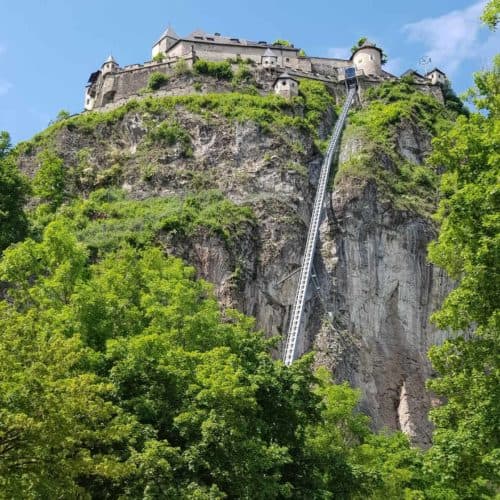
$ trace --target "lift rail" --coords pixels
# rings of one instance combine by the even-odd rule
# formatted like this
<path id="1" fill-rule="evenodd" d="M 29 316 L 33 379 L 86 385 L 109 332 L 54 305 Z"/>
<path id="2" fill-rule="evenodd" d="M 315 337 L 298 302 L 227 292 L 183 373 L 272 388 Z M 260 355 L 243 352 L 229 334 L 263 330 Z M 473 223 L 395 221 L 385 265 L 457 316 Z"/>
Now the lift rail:
<path id="1" fill-rule="evenodd" d="M 348 94 L 341 113 L 336 123 L 322 167 L 319 180 L 310 223 L 307 240 L 302 262 L 300 276 L 288 331 L 285 349 L 283 353 L 283 362 L 288 366 L 292 364 L 295 359 L 297 343 L 300 334 L 307 289 L 309 283 L 322 212 L 330 170 L 330 166 L 350 107 L 356 93 L 356 81 L 346 69 L 346 82 L 348 86 Z"/>

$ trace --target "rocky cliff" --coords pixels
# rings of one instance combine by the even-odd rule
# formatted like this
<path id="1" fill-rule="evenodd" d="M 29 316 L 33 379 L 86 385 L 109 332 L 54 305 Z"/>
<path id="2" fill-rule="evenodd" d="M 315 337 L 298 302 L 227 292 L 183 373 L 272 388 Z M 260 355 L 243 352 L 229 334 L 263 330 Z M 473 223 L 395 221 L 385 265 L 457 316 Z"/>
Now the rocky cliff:
<path id="1" fill-rule="evenodd" d="M 233 94 L 146 98 L 105 113 L 89 113 L 58 123 L 18 149 L 21 170 L 35 179 L 49 153 L 63 161 L 65 203 L 100 188 L 119 187 L 133 200 L 173 196 L 181 201 L 194 194 L 215 190 L 236 205 L 252 208 L 253 217 L 235 221 L 222 233 L 206 223 L 187 234 L 162 221 L 155 237 L 166 252 L 180 256 L 197 268 L 199 275 L 212 283 L 221 302 L 255 317 L 258 326 L 271 336 L 286 333 L 322 157 L 321 146 L 335 120 L 336 101 L 322 84 L 302 83 L 302 97 L 291 103 L 276 97 Z M 446 109 L 431 96 L 418 93 L 408 84 L 384 84 L 388 90 L 363 96 L 364 108 L 358 103 L 345 130 L 322 226 L 313 282 L 310 287 L 306 313 L 306 332 L 300 350 L 316 349 L 317 364 L 327 365 L 337 380 L 346 380 L 361 389 L 363 410 L 370 415 L 376 428 L 403 429 L 419 444 L 428 444 L 431 432 L 425 415 L 432 401 L 424 386 L 431 372 L 426 353 L 429 346 L 443 337 L 429 322 L 429 315 L 438 307 L 451 286 L 442 272 L 426 262 L 426 246 L 436 233 L 430 217 L 435 201 L 435 174 L 421 165 L 430 148 L 430 140 Z M 388 99 L 396 91 L 402 93 L 399 99 Z"/>

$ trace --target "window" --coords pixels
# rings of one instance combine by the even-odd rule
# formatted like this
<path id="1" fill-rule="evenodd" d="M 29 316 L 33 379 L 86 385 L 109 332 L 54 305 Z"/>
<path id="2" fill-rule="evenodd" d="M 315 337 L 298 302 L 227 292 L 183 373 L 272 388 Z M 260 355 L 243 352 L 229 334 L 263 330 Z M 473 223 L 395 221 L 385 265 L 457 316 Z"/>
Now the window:
<path id="1" fill-rule="evenodd" d="M 282 85 L 285 86 L 286 86 L 286 82 L 284 81 L 282 81 Z"/>
<path id="2" fill-rule="evenodd" d="M 289 62 L 291 60 L 288 58 L 286 58 L 286 62 Z"/>
<path id="3" fill-rule="evenodd" d="M 360 57 L 357 61 L 358 64 L 361 64 L 363 61 L 362 57 L 361 59 Z"/>
<path id="4" fill-rule="evenodd" d="M 371 55 L 369 56 L 371 61 L 375 60 L 374 59 L 373 55 Z"/>

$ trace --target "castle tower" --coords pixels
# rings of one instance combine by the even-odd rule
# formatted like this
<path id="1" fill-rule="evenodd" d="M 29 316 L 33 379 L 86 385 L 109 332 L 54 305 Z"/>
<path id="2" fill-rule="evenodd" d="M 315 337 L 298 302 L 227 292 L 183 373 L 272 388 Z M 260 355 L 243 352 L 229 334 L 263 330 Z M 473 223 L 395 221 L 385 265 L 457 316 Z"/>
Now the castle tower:
<path id="1" fill-rule="evenodd" d="M 298 96 L 299 91 L 298 81 L 286 72 L 284 72 L 275 80 L 274 85 L 274 89 L 275 93 L 289 99 Z"/>
<path id="2" fill-rule="evenodd" d="M 162 53 L 166 53 L 179 39 L 179 37 L 171 26 L 169 26 L 157 42 L 153 45 L 152 52 L 152 58 L 154 58 L 157 54 Z"/>
<path id="3" fill-rule="evenodd" d="M 118 63 L 116 61 L 111 54 L 102 65 L 101 68 L 101 72 L 103 76 L 108 73 L 111 73 L 116 71 L 119 67 Z"/>
<path id="4" fill-rule="evenodd" d="M 363 71 L 365 75 L 382 75 L 382 50 L 376 46 L 373 42 L 367 40 L 351 55 L 351 61 L 353 62 L 356 69 Z"/>
<path id="5" fill-rule="evenodd" d="M 261 59 L 261 62 L 264 68 L 273 68 L 277 66 L 278 58 L 277 54 L 273 52 L 270 48 L 267 48 Z"/>
<path id="6" fill-rule="evenodd" d="M 428 80 L 430 80 L 433 85 L 437 85 L 438 84 L 443 85 L 447 82 L 447 78 L 446 74 L 437 68 L 434 68 L 434 69 L 428 72 L 425 76 Z"/>

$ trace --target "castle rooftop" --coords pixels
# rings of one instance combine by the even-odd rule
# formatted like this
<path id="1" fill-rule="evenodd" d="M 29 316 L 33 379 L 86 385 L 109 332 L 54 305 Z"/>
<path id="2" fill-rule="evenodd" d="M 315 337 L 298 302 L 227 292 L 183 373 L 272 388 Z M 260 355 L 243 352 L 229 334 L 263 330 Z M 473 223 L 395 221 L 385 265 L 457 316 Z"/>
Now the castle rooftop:
<path id="1" fill-rule="evenodd" d="M 238 46 L 253 47 L 274 49 L 298 52 L 300 49 L 293 46 L 284 46 L 277 44 L 273 44 L 262 41 L 253 41 L 235 37 L 224 36 L 219 33 L 208 33 L 198 28 L 186 37 L 173 37 L 178 39 L 170 48 L 174 47 L 178 42 L 193 42 L 211 44 L 233 46 Z"/>

